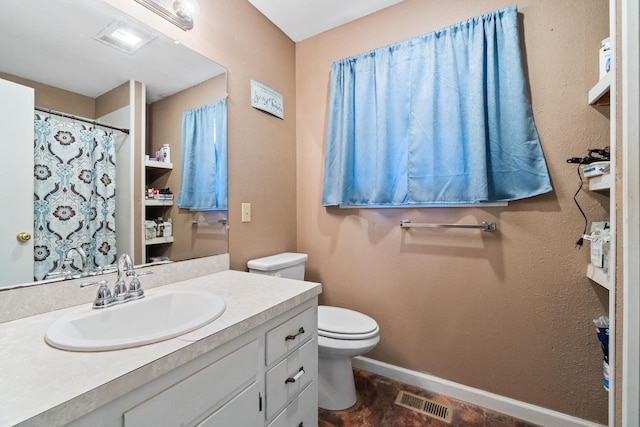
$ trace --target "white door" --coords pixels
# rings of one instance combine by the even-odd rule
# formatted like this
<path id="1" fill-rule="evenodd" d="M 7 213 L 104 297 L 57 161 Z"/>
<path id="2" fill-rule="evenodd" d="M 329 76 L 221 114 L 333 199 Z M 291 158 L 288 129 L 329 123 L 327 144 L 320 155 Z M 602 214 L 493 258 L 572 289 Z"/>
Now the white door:
<path id="1" fill-rule="evenodd" d="M 0 168 L 0 230 L 0 287 L 12 284 L 33 282 L 33 206 L 34 200 L 33 177 L 34 117 L 34 89 L 0 79 L 0 151 L 4 160 Z M 23 233 L 23 242 L 19 238 L 22 232 L 28 234 L 28 241 Z"/>

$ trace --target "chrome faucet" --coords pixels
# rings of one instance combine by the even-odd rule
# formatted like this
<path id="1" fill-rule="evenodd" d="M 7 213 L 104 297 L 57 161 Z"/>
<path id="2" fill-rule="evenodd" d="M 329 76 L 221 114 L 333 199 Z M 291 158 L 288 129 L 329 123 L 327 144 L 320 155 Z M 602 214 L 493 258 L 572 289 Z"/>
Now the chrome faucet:
<path id="1" fill-rule="evenodd" d="M 119 258 L 117 264 L 117 277 L 113 293 L 115 299 L 119 302 L 123 302 L 129 298 L 127 287 L 125 281 L 125 277 L 135 276 L 135 273 L 132 260 L 129 254 L 123 253 Z"/>
<path id="2" fill-rule="evenodd" d="M 81 272 L 79 277 L 85 277 L 90 274 L 89 270 L 89 266 L 88 259 L 86 252 L 83 250 L 81 246 L 77 246 L 79 247 L 69 249 L 66 255 L 65 261 L 72 262 L 72 257 L 74 251 L 80 256 L 81 262 Z"/>
<path id="3" fill-rule="evenodd" d="M 108 284 L 105 280 L 97 282 L 82 283 L 81 287 L 96 285 L 100 285 L 92 308 L 105 308 L 115 304 L 123 303 L 132 300 L 139 299 L 144 297 L 144 293 L 141 287 L 138 277 L 145 275 L 152 274 L 151 270 L 138 275 L 135 271 L 131 257 L 125 253 L 120 256 L 117 263 L 117 268 L 118 272 L 116 281 L 114 287 L 113 293 L 109 290 Z M 126 277 L 131 277 L 128 289 L 125 280 Z"/>

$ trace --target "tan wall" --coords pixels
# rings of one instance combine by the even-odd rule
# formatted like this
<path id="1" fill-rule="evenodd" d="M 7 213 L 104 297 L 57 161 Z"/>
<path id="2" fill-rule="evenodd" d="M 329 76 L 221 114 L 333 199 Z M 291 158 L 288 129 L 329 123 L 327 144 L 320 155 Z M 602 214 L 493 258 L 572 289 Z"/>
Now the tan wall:
<path id="1" fill-rule="evenodd" d="M 35 92 L 35 106 L 82 117 L 92 119 L 96 118 L 95 111 L 95 99 L 82 95 L 30 80 L 4 73 L 0 73 L 0 78 L 24 85 L 33 88 Z"/>
<path id="2" fill-rule="evenodd" d="M 229 197 L 229 248 L 231 269 L 246 270 L 246 262 L 250 259 L 282 251 L 296 250 L 296 171 L 295 113 L 296 109 L 295 88 L 295 44 L 246 0 L 214 0 L 200 1 L 201 9 L 193 30 L 185 32 L 170 24 L 135 2 L 128 0 L 106 0 L 111 4 L 179 41 L 188 47 L 216 61 L 228 69 Z M 285 119 L 281 120 L 250 107 L 250 83 L 252 79 L 261 82 L 282 94 L 284 98 Z M 252 223 L 241 223 L 241 205 L 244 201 L 252 204 Z"/>
<path id="3" fill-rule="evenodd" d="M 589 247 L 573 248 L 583 229 L 583 220 L 572 199 L 579 183 L 575 165 L 566 164 L 566 158 L 586 155 L 587 148 L 602 148 L 608 139 L 608 108 L 587 106 L 587 92 L 598 79 L 598 49 L 607 32 L 607 2 L 600 0 L 523 0 L 518 3 L 524 39 L 525 66 L 529 81 L 535 118 L 555 190 L 550 194 L 510 203 L 508 207 L 479 209 L 450 208 L 377 210 L 324 208 L 320 207 L 330 66 L 333 61 L 424 33 L 512 4 L 505 0 L 475 1 L 407 0 L 398 5 L 296 44 L 298 250 L 309 254 L 307 279 L 323 282 L 322 303 L 357 309 L 374 317 L 381 326 L 381 341 L 368 357 L 586 419 L 606 423 L 607 397 L 602 385 L 602 356 L 591 321 L 607 311 L 607 291 L 585 278 Z M 399 221 L 406 218 L 415 222 L 450 223 L 497 222 L 497 233 L 463 230 L 400 230 Z M 582 190 L 578 197 L 590 220 L 607 219 L 608 198 Z"/>
<path id="4" fill-rule="evenodd" d="M 82 117 L 92 119 L 106 115 L 129 104 L 129 83 L 127 82 L 109 91 L 95 99 L 82 95 L 30 80 L 4 73 L 0 73 L 0 78 L 18 83 L 35 89 L 35 106 Z"/>
<path id="5" fill-rule="evenodd" d="M 608 135 L 607 109 L 586 106 L 586 93 L 597 79 L 597 49 L 606 31 L 606 2 L 599 0 L 523 0 L 518 4 L 522 17 L 526 61 L 535 117 L 555 190 L 551 194 L 510 204 L 508 208 L 392 210 L 329 210 L 320 207 L 329 70 L 332 61 L 442 27 L 511 4 L 507 1 L 408 0 L 394 7 L 295 45 L 245 0 L 215 0 L 204 2 L 194 30 L 184 33 L 129 0 L 107 0 L 228 68 L 229 115 L 230 251 L 232 269 L 245 270 L 248 258 L 295 249 L 311 254 L 307 278 L 323 282 L 322 302 L 357 309 L 373 316 L 381 324 L 382 340 L 370 357 L 587 419 L 606 422 L 606 396 L 601 386 L 601 353 L 590 321 L 606 310 L 607 293 L 584 277 L 589 249 L 575 250 L 574 243 L 582 231 L 582 219 L 571 199 L 578 185 L 575 166 L 565 164 L 565 158 L 586 154 L 586 149 L 602 146 Z M 401 218 L 430 222 L 497 221 L 496 234 L 462 231 L 430 233 L 399 230 L 398 223 Z M 285 121 L 250 108 L 250 79 L 261 81 L 285 96 Z M 608 198 L 583 192 L 578 196 L 590 219 L 603 219 Z M 240 202 L 252 202 L 253 222 L 240 223 Z"/>
<path id="6" fill-rule="evenodd" d="M 153 186 L 157 188 L 163 188 L 170 187 L 176 199 L 180 188 L 181 166 L 181 134 L 182 112 L 212 103 L 226 97 L 226 75 L 221 75 L 205 82 L 149 105 L 147 118 L 149 131 L 146 153 L 153 157 L 156 150 L 164 144 L 169 144 L 171 148 L 171 160 L 173 167 L 171 173 L 161 175 Z M 193 219 L 209 219 L 213 220 L 227 216 L 227 212 L 201 212 L 193 213 L 188 210 L 180 209 L 175 205 L 165 211 L 164 219 L 172 218 L 174 241 L 172 245 L 164 245 L 166 250 L 163 254 L 167 256 L 172 260 L 180 260 L 223 253 L 227 253 L 227 234 L 225 229 L 221 224 L 217 223 L 194 225 L 189 222 Z M 146 208 L 158 214 L 162 213 L 161 208 Z"/>
<path id="7" fill-rule="evenodd" d="M 119 109 L 129 105 L 130 101 L 130 82 L 128 81 L 121 85 L 97 97 L 95 101 L 96 107 L 96 112 L 95 117 L 102 117 Z"/>

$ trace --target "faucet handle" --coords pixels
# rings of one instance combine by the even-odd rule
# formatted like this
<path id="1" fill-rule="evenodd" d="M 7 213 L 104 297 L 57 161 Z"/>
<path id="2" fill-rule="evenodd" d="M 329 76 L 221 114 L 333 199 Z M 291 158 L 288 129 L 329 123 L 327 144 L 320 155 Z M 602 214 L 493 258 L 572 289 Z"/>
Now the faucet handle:
<path id="1" fill-rule="evenodd" d="M 129 298 L 134 299 L 139 299 L 144 297 L 144 291 L 142 290 L 140 282 L 138 278 L 139 277 L 148 275 L 153 274 L 153 270 L 140 273 L 134 273 L 132 278 L 130 282 L 128 293 Z"/>
<path id="2" fill-rule="evenodd" d="M 83 283 L 79 286 L 86 287 L 95 285 L 99 285 L 96 297 L 93 303 L 93 308 L 99 309 L 100 308 L 105 308 L 111 305 L 116 301 L 109 288 L 106 280 L 99 281 Z"/>
<path id="3" fill-rule="evenodd" d="M 144 271 L 146 272 L 138 273 L 136 271 L 135 276 L 136 277 L 140 277 L 154 274 L 154 272 L 152 271 Z"/>
<path id="4" fill-rule="evenodd" d="M 97 274 L 108 273 L 113 272 L 117 270 L 117 265 L 115 264 L 111 264 L 107 265 L 101 266 L 99 264 L 94 271 L 94 275 Z"/>
<path id="5" fill-rule="evenodd" d="M 143 297 L 144 297 L 144 291 L 142 290 L 140 282 L 136 275 L 131 279 L 128 292 L 128 297 L 132 299 L 139 299 Z"/>
<path id="6" fill-rule="evenodd" d="M 106 285 L 109 283 L 105 280 L 99 280 L 101 281 L 84 282 L 80 284 L 80 288 L 81 286 L 82 288 L 91 286 L 98 285 L 102 286 L 103 284 Z"/>

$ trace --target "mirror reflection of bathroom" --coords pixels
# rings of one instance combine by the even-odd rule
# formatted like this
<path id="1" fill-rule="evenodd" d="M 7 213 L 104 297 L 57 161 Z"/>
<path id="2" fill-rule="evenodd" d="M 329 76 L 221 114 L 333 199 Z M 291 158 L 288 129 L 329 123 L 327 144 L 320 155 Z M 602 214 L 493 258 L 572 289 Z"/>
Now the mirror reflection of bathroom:
<path id="1" fill-rule="evenodd" d="M 3 6 L 3 10 L 12 10 L 0 17 L 3 39 L 0 49 L 0 78 L 3 152 L 11 154 L 11 161 L 2 174 L 14 185 L 5 185 L 0 192 L 2 202 L 13 207 L 3 220 L 3 241 L 16 242 L 0 248 L 0 267 L 7 272 L 0 281 L 2 287 L 56 280 L 108 271 L 121 253 L 131 253 L 136 264 L 158 261 L 175 261 L 227 252 L 226 209 L 195 212 L 177 207 L 175 199 L 181 184 L 181 131 L 182 113 L 226 99 L 226 69 L 102 1 L 69 0 L 62 3 L 26 0 Z M 145 221 L 154 221 L 156 236 L 146 235 Z M 171 156 L 166 162 L 155 159 L 164 146 Z M 30 25 L 11 17 L 29 15 Z M 19 149 L 13 143 L 17 137 L 28 142 Z M 125 40 L 136 40 L 132 48 L 126 47 Z"/>

